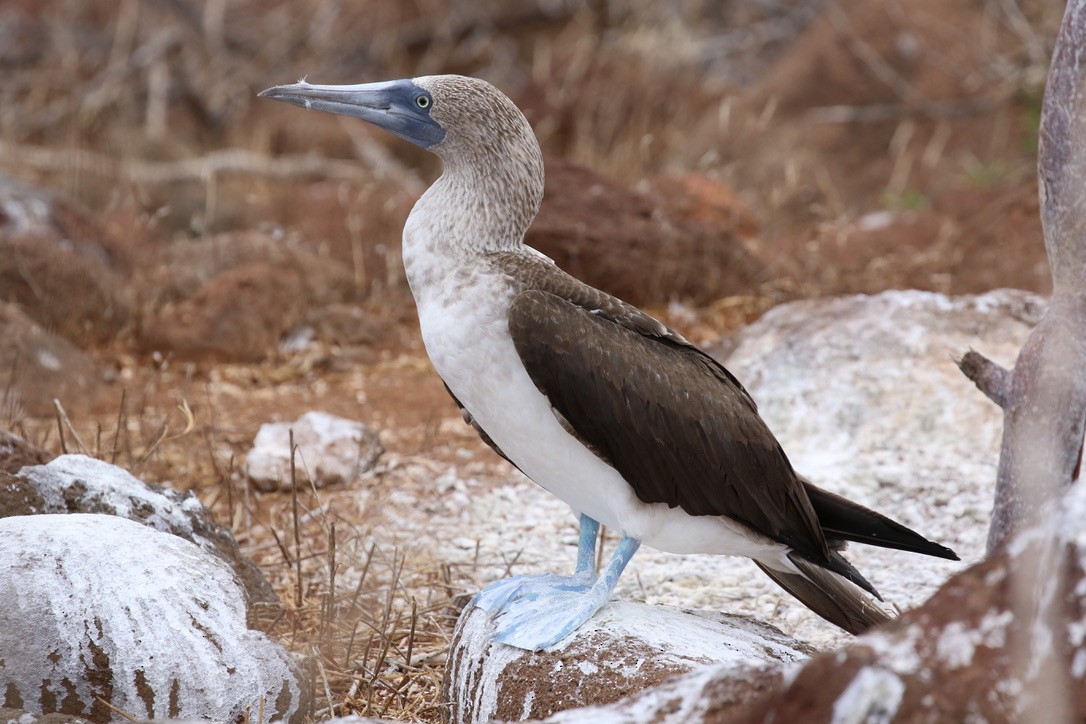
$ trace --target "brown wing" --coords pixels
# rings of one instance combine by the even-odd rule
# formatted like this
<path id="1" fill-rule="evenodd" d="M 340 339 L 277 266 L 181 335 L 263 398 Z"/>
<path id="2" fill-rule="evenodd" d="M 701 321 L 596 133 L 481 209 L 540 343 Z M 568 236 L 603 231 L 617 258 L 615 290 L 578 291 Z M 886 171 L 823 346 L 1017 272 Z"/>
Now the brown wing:
<path id="1" fill-rule="evenodd" d="M 562 296 L 537 288 L 519 293 L 511 305 L 509 324 L 514 344 L 532 380 L 579 437 L 618 470 L 643 502 L 676 506 L 693 515 L 718 515 L 730 517 L 820 563 L 830 563 L 826 542 L 807 494 L 779 445 L 758 414 L 748 394 L 722 366 L 647 315 L 565 275 L 553 273 L 531 281 L 531 286 L 580 286 L 580 290 L 561 289 Z"/>

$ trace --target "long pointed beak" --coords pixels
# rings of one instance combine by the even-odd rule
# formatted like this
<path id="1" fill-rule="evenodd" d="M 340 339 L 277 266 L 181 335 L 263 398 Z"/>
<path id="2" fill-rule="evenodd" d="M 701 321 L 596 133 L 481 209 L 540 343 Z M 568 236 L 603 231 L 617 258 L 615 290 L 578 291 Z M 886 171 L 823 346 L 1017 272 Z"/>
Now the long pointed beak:
<path id="1" fill-rule="evenodd" d="M 293 84 L 276 86 L 262 91 L 258 95 L 301 107 L 355 117 L 387 130 L 424 148 L 430 148 L 443 140 L 446 131 L 429 115 L 430 95 L 409 80 L 399 80 L 355 85 L 315 85 L 302 81 Z M 427 104 L 421 108 L 416 101 L 421 94 L 427 97 Z"/>
<path id="2" fill-rule="evenodd" d="M 357 117 L 376 123 L 383 112 L 387 112 L 390 107 L 390 92 L 396 86 L 396 82 L 386 82 L 351 85 L 314 85 L 303 81 L 292 84 L 275 86 L 262 91 L 257 95 L 285 102 L 308 109 L 313 109 Z"/>

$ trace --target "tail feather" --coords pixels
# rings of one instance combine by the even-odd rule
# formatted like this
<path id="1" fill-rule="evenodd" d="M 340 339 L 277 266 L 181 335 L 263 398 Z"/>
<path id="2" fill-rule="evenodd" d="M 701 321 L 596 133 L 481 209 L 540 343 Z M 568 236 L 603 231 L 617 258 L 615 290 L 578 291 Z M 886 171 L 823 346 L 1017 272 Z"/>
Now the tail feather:
<path id="1" fill-rule="evenodd" d="M 861 505 L 818 487 L 804 479 L 803 483 L 809 498 L 827 538 L 851 541 L 877 546 L 919 553 L 951 560 L 959 560 L 957 554 L 950 549 L 928 540 L 905 526 Z"/>
<path id="2" fill-rule="evenodd" d="M 817 563 L 801 557 L 795 550 L 789 553 L 789 558 L 795 562 L 801 559 L 806 563 L 816 566 L 819 570 L 824 569 L 837 574 L 868 592 L 881 602 L 883 598 L 869 581 L 846 559 L 837 550 L 830 550 L 828 565 L 824 563 Z"/>
<path id="3" fill-rule="evenodd" d="M 851 633 L 858 635 L 873 627 L 893 619 L 860 590 L 829 571 L 792 553 L 789 558 L 801 573 L 785 572 L 754 561 L 769 577 L 813 611 L 826 620 Z"/>

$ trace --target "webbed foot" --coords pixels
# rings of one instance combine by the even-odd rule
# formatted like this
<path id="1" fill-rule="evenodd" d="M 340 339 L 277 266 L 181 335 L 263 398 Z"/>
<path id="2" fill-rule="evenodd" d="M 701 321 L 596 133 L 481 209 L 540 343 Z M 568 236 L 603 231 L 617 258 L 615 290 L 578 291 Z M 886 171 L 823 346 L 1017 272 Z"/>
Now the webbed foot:
<path id="1" fill-rule="evenodd" d="M 639 541 L 623 537 L 607 567 L 598 578 L 591 570 L 582 570 L 571 576 L 548 574 L 518 576 L 491 584 L 475 597 L 472 604 L 491 614 L 496 626 L 495 641 L 531 651 L 537 651 L 557 643 L 575 631 L 609 600 L 620 575 L 639 545 Z"/>
<path id="2" fill-rule="evenodd" d="M 589 573 L 570 576 L 543 574 L 516 577 L 494 583 L 478 594 L 472 604 L 491 614 L 496 626 L 494 640 L 523 649 L 538 651 L 565 638 L 591 617 L 610 597 L 610 591 L 594 588 L 597 579 Z"/>

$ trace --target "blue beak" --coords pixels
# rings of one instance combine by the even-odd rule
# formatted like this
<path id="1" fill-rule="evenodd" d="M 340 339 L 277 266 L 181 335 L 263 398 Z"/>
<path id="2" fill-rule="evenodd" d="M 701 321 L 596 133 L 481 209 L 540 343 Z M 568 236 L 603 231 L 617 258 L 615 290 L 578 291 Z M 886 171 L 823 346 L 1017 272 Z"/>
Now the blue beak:
<path id="1" fill-rule="evenodd" d="M 429 92 L 419 87 L 409 80 L 402 80 L 352 85 L 313 85 L 303 81 L 294 84 L 276 86 L 263 91 L 258 95 L 309 109 L 314 109 L 358 118 L 384 129 L 425 149 L 430 149 L 444 139 L 445 129 L 429 115 L 434 102 Z"/>

